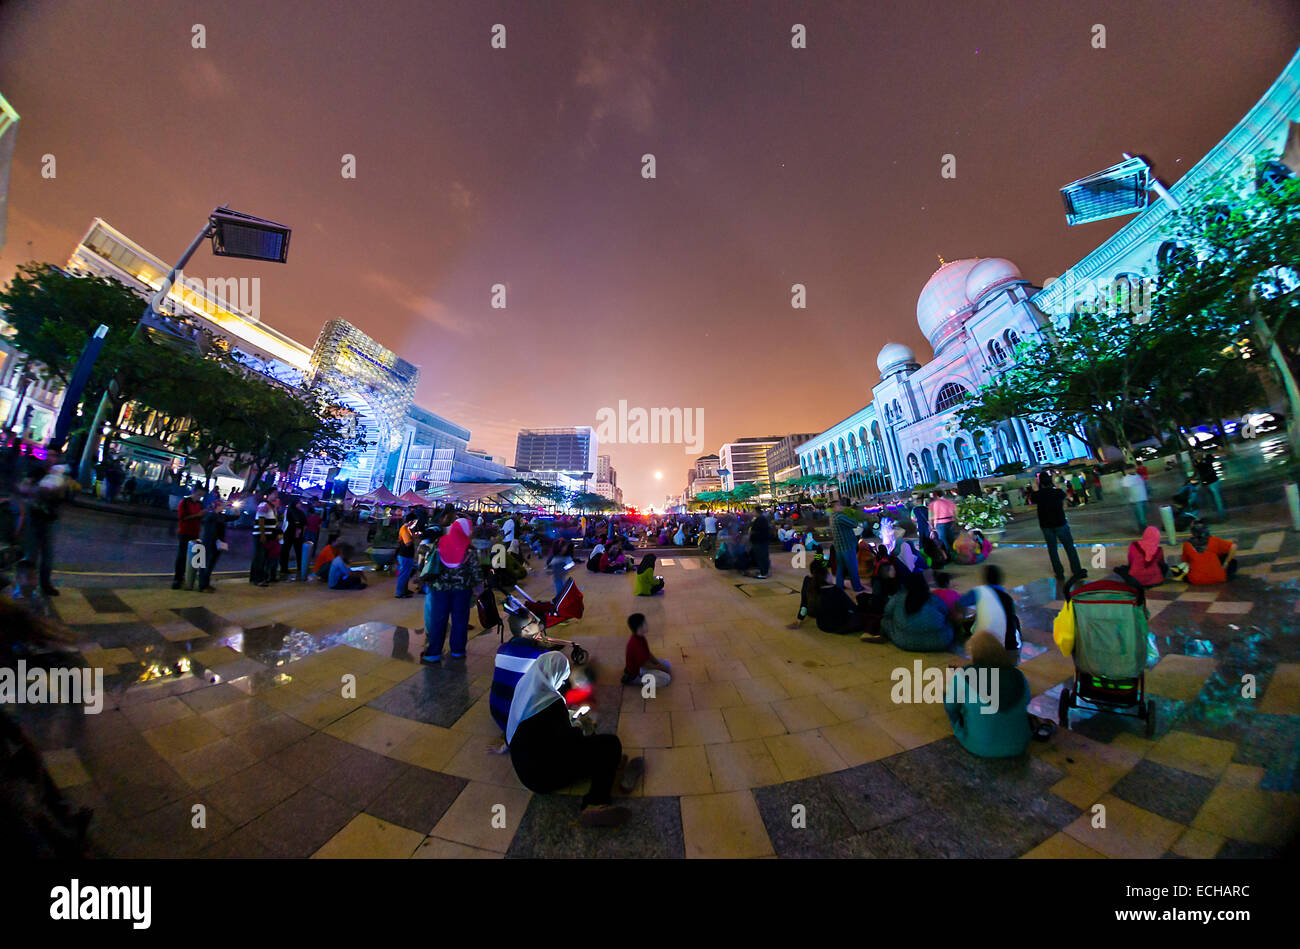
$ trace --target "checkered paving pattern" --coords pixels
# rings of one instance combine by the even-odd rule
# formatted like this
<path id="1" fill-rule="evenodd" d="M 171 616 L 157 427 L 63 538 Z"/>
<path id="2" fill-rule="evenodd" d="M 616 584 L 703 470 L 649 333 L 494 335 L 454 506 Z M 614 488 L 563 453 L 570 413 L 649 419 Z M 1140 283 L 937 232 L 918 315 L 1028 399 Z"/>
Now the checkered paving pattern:
<path id="1" fill-rule="evenodd" d="M 394 600 L 389 582 L 354 594 L 289 583 L 263 591 L 230 581 L 214 597 L 161 589 L 66 589 L 55 605 L 82 661 L 104 671 L 113 696 L 98 717 L 47 707 L 20 707 L 23 728 L 44 751 L 53 778 L 75 802 L 94 808 L 92 835 L 101 853 L 121 856 L 412 857 L 642 856 L 703 857 L 819 856 L 1196 857 L 1274 855 L 1291 843 L 1300 824 L 1300 670 L 1295 619 L 1300 538 L 1281 533 L 1243 555 L 1243 577 L 1218 590 L 1152 590 L 1152 632 L 1161 659 L 1148 671 L 1148 688 L 1157 703 L 1157 730 L 1150 740 L 1133 718 L 1077 713 L 1071 727 L 1017 760 L 978 760 L 956 744 L 941 706 L 895 705 L 889 696 L 894 668 L 946 666 L 950 654 L 920 655 L 821 633 L 810 623 L 791 631 L 801 573 L 777 555 L 769 582 L 722 574 L 695 555 L 660 558 L 667 591 L 653 598 L 632 597 L 630 577 L 580 574 L 588 613 L 558 633 L 578 641 L 594 656 L 598 728 L 621 737 L 626 754 L 645 756 L 646 775 L 626 801 L 633 819 L 616 830 L 588 830 L 577 823 L 581 787 L 538 796 L 519 785 L 508 757 L 489 753 L 500 737 L 486 706 L 497 636 L 477 634 L 465 662 L 419 666 L 421 599 Z M 1042 575 L 1041 552 L 996 551 L 1013 584 L 1027 632 L 1022 668 L 1035 694 L 1032 711 L 1051 718 L 1073 665 L 1051 646 L 1050 626 L 1061 591 Z M 651 700 L 616 684 L 626 636 L 623 618 L 633 610 L 647 613 L 654 651 L 673 663 L 674 680 Z M 977 568 L 956 568 L 956 589 L 974 584 Z M 1106 827 L 1093 827 L 1095 804 L 1105 805 Z M 550 584 L 543 575 L 523 584 L 540 592 Z M 206 826 L 192 826 L 201 803 Z"/>

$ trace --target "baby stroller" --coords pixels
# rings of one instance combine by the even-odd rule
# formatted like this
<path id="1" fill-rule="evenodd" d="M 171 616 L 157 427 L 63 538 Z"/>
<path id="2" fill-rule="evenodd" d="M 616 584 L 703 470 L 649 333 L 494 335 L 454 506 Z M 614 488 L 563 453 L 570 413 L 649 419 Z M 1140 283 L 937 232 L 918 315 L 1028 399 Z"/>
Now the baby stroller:
<path id="1" fill-rule="evenodd" d="M 496 653 L 493 681 L 489 697 L 489 709 L 494 721 L 504 730 L 515 688 L 519 680 L 537 658 L 545 652 L 571 648 L 571 660 L 574 665 L 585 665 L 590 657 L 576 642 L 549 637 L 544 630 L 567 620 L 581 618 L 584 610 L 581 592 L 570 578 L 554 602 L 533 602 L 519 586 L 515 588 L 517 595 L 509 596 L 504 604 L 507 617 L 503 622 L 491 590 L 485 590 L 479 600 L 479 619 L 484 629 L 497 628 L 502 639 L 507 624 L 512 632 L 512 639 L 502 642 Z"/>
<path id="2" fill-rule="evenodd" d="M 1078 578 L 1073 578 L 1065 589 L 1066 603 L 1073 606 L 1074 624 L 1074 641 L 1072 656 L 1075 665 L 1074 688 L 1062 687 L 1057 718 L 1062 729 L 1068 729 L 1070 709 L 1075 708 L 1109 711 L 1121 714 L 1134 714 L 1145 722 L 1146 737 L 1151 738 L 1155 728 L 1154 702 L 1146 697 L 1144 672 L 1146 664 L 1148 628 L 1144 591 L 1116 579 L 1103 579 L 1074 586 Z"/>

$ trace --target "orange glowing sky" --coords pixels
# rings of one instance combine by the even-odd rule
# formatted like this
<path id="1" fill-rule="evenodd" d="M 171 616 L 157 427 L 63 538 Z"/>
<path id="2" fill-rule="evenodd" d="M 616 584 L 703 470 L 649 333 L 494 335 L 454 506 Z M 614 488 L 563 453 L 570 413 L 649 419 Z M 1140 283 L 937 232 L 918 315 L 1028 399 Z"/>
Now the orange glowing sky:
<path id="1" fill-rule="evenodd" d="M 915 296 L 943 257 L 1007 256 L 1035 283 L 1062 271 L 1123 221 L 1066 228 L 1057 188 L 1134 152 L 1146 155 L 1167 183 L 1177 179 L 1259 99 L 1300 43 L 1300 7 L 1289 0 L 1071 3 L 756 3 L 468 2 L 268 4 L 264 2 L 10 2 L 0 8 L 0 90 L 22 115 L 10 186 L 8 243 L 0 257 L 0 281 L 26 258 L 62 263 L 95 215 L 167 260 L 179 255 L 211 208 L 224 203 L 295 227 L 286 267 L 216 260 L 202 250 L 187 272 L 195 276 L 261 276 L 263 320 L 310 345 L 325 320 L 342 316 L 422 368 L 419 403 L 474 430 L 472 445 L 513 459 L 518 428 L 592 424 L 604 406 L 704 408 L 704 451 L 739 436 L 822 430 L 869 400 L 878 348 L 892 339 L 929 353 L 915 323 Z M 680 491 L 692 457 L 674 445 L 609 445 L 628 502 L 647 506 Z M 791 24 L 807 25 L 808 49 L 790 49 Z M 790 286 L 807 285 L 808 309 L 790 309 Z M 489 307 L 492 284 L 507 286 L 507 309 Z M 489 46 L 494 23 L 507 26 L 507 49 Z M 1091 48 L 1092 24 L 1106 25 L 1107 49 Z M 956 156 L 957 179 L 940 178 L 942 155 Z M 342 155 L 357 156 L 357 179 L 340 176 Z M 657 179 L 641 178 L 643 154 L 656 155 Z M 57 156 L 57 178 L 40 177 L 43 155 Z M 207 49 L 191 48 L 193 25 L 205 26 Z"/>

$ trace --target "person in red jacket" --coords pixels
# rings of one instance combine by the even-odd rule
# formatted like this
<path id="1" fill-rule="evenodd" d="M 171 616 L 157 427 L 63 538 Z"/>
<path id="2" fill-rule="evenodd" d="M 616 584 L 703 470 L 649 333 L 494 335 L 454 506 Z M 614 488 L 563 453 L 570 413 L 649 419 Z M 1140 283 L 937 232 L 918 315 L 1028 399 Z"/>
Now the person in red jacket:
<path id="1" fill-rule="evenodd" d="M 200 535 L 203 512 L 202 498 L 204 490 L 202 485 L 195 484 L 189 496 L 181 500 L 178 506 L 178 515 L 177 534 L 178 544 L 174 567 L 174 576 L 172 589 L 182 589 L 188 558 L 188 549 L 190 542 L 197 540 Z"/>

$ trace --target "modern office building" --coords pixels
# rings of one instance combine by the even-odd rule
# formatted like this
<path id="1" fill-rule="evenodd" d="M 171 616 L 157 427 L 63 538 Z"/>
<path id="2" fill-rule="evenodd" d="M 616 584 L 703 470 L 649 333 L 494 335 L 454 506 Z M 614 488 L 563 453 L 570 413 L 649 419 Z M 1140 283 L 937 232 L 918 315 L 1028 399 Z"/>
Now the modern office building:
<path id="1" fill-rule="evenodd" d="M 11 165 L 15 148 L 19 117 L 18 112 L 0 95 L 0 251 L 4 249 L 6 238 L 7 200 Z"/>
<path id="2" fill-rule="evenodd" d="M 617 485 L 617 473 L 611 463 L 611 457 L 608 455 L 600 455 L 597 457 L 596 474 L 596 478 L 597 482 L 608 483 L 612 485 Z"/>
<path id="3" fill-rule="evenodd" d="M 1230 180 L 1249 187 L 1300 174 L 1300 56 L 1298 52 L 1269 90 L 1222 140 L 1168 189 L 1171 199 L 1152 202 L 1060 277 L 1041 289 L 1026 281 L 1014 263 L 1000 257 L 943 262 L 919 294 L 916 318 L 934 354 L 924 363 L 907 346 L 888 342 L 877 355 L 878 380 L 869 404 L 798 448 L 802 472 L 836 477 L 842 492 L 855 497 L 904 489 L 922 482 L 946 482 L 990 474 L 1003 464 L 1017 461 L 1030 468 L 1088 457 L 1088 447 L 1073 437 L 1048 432 L 1031 417 L 1010 418 L 976 430 L 963 429 L 955 416 L 958 405 L 988 380 L 1015 365 L 1017 346 L 1070 319 L 1082 304 L 1109 313 L 1107 301 L 1137 299 L 1143 288 L 1153 285 L 1178 249 L 1167 235 L 1174 204 L 1186 205 Z"/>
<path id="4" fill-rule="evenodd" d="M 273 380 L 290 387 L 309 385 L 326 391 L 330 398 L 350 411 L 369 446 L 342 466 L 336 480 L 348 480 L 350 490 L 362 495 L 382 485 L 400 494 L 420 479 L 435 449 L 466 450 L 471 432 L 413 403 L 420 370 L 341 318 L 325 323 L 313 348 L 302 344 L 237 306 L 219 287 L 206 289 L 189 282 L 176 281 L 159 310 L 180 326 L 197 327 L 227 340 L 236 356 Z M 116 279 L 146 298 L 161 288 L 170 266 L 97 217 L 68 259 L 68 271 Z M 307 459 L 296 473 L 299 487 L 324 485 L 329 476 L 331 464 L 320 459 Z M 465 470 L 474 466 L 466 459 Z"/>
<path id="5" fill-rule="evenodd" d="M 684 496 L 688 501 L 703 492 L 718 491 L 723 487 L 718 473 L 720 461 L 718 454 L 707 454 L 699 457 L 688 473 L 687 486 Z"/>
<path id="6" fill-rule="evenodd" d="M 597 439 L 594 429 L 589 426 L 521 430 L 518 434 L 514 467 L 519 471 L 542 472 L 561 472 L 581 478 L 584 473 L 595 474 L 597 469 Z"/>
<path id="7" fill-rule="evenodd" d="M 781 441 L 778 436 L 741 438 L 734 442 L 724 444 L 719 451 L 718 473 L 724 490 L 732 490 L 739 484 L 754 483 L 767 485 L 770 481 L 767 459 L 767 450 Z"/>

